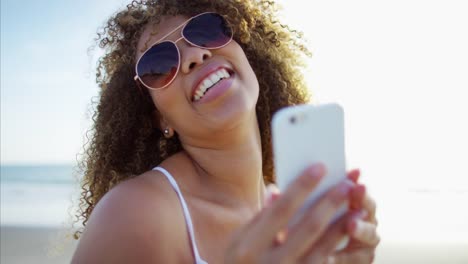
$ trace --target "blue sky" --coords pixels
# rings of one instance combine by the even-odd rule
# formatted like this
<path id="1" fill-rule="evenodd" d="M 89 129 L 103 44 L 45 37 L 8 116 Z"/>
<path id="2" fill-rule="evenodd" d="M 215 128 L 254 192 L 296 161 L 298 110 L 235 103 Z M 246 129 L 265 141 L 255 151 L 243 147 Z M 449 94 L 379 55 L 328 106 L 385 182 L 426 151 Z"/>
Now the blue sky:
<path id="1" fill-rule="evenodd" d="M 57 0 L 45 1 L 26 0 L 28 1 L 1 0 L 1 153 L 2 163 L 66 163 L 73 162 L 83 140 L 84 133 L 89 124 L 85 115 L 92 97 L 98 93 L 94 81 L 94 66 L 93 59 L 87 55 L 87 48 L 92 45 L 96 30 L 103 23 L 104 19 L 114 12 L 125 1 L 61 1 Z"/>

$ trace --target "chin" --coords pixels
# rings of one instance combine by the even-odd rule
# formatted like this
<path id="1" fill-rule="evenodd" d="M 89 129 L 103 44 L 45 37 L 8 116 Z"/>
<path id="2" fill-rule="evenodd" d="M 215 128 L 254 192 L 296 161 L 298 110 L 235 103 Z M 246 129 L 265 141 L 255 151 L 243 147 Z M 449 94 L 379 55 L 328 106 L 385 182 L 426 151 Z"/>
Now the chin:
<path id="1" fill-rule="evenodd" d="M 222 106 L 222 111 L 218 112 L 216 116 L 220 126 L 226 129 L 232 129 L 243 124 L 245 121 L 247 125 L 247 123 L 251 121 L 254 116 L 255 118 L 256 112 L 256 100 L 244 100 L 243 102 L 231 103 L 227 103 L 223 108 Z"/>

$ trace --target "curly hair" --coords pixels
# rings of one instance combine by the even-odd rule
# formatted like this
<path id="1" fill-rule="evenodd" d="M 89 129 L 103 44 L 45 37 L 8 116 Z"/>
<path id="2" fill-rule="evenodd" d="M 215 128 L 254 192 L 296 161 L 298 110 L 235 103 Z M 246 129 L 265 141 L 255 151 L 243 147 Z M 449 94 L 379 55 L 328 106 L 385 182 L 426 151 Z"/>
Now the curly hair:
<path id="1" fill-rule="evenodd" d="M 88 133 L 88 139 L 78 167 L 83 175 L 81 196 L 76 217 L 77 222 L 82 221 L 83 229 L 97 202 L 116 184 L 149 170 L 160 163 L 166 158 L 182 149 L 177 137 L 166 139 L 154 119 L 155 107 L 148 93 L 144 88 L 142 93 L 133 79 L 136 60 L 137 43 L 145 25 L 152 23 L 157 24 L 162 16 L 170 16 L 181 15 L 189 17 L 207 11 L 216 12 L 224 16 L 234 30 L 234 39 L 242 48 L 258 79 L 260 88 L 256 111 L 261 137 L 264 182 L 274 182 L 274 174 L 270 125 L 272 114 L 282 107 L 308 102 L 310 97 L 301 71 L 304 67 L 304 57 L 310 54 L 300 33 L 279 22 L 276 18 L 278 7 L 273 1 L 259 0 L 149 0 L 131 2 L 125 9 L 113 15 L 98 33 L 96 40 L 100 48 L 104 49 L 105 53 L 98 61 L 96 80 L 100 88 L 99 100 L 92 117 L 94 124 Z M 74 233 L 77 240 L 82 231 L 78 230 Z"/>

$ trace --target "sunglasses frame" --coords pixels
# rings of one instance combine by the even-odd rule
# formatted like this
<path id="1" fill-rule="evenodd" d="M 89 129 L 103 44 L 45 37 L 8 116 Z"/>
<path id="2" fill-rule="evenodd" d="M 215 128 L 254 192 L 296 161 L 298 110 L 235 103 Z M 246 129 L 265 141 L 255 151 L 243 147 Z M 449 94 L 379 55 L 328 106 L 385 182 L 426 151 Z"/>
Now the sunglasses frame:
<path id="1" fill-rule="evenodd" d="M 218 49 L 226 46 L 232 41 L 234 33 L 231 27 L 228 28 L 231 30 L 231 35 L 229 40 L 223 45 L 211 48 L 203 47 L 195 44 L 188 39 L 184 34 L 184 30 L 187 25 L 194 19 L 200 16 L 208 14 L 215 14 L 221 17 L 227 23 L 223 16 L 215 12 L 205 12 L 194 16 L 188 19 L 173 30 L 162 37 L 158 40 L 152 45 L 144 51 L 137 61 L 135 66 L 135 70 L 136 76 L 135 74 L 134 79 L 139 85 L 140 83 L 150 90 L 160 90 L 165 88 L 171 84 L 176 78 L 179 72 L 181 63 L 181 56 L 180 51 L 176 43 L 183 39 L 192 46 L 200 48 L 209 50 L 214 49 Z M 151 49 L 155 46 L 165 42 L 168 42 L 173 44 L 176 48 L 178 55 L 177 70 L 173 77 L 168 83 L 163 86 L 158 88 L 154 88 L 149 86 L 143 82 L 143 80 L 139 77 L 138 72 L 138 66 L 142 57 Z M 181 37 L 174 41 L 170 40 L 163 40 L 175 32 L 182 27 L 180 33 Z"/>

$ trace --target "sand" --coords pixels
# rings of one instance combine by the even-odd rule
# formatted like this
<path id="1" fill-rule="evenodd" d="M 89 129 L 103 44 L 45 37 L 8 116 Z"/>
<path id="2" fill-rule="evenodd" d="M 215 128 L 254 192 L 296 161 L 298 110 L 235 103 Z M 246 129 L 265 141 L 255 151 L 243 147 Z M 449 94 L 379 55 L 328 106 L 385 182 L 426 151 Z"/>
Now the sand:
<path id="1" fill-rule="evenodd" d="M 382 264 L 468 264 L 468 242 L 461 242 L 457 243 L 451 242 L 438 243 L 434 242 L 395 242 L 397 241 L 387 242 L 383 240 L 377 249 L 375 263 Z"/>
<path id="2" fill-rule="evenodd" d="M 0 264 L 24 264 L 33 263 L 42 264 L 69 263 L 74 250 L 76 246 L 76 242 L 71 238 L 65 238 L 65 231 L 58 228 L 34 227 L 26 227 L 0 226 L 0 232 L 1 242 L 0 246 L 1 250 Z"/>
<path id="3" fill-rule="evenodd" d="M 64 238 L 64 231 L 57 228 L 23 227 L 1 226 L 1 255 L 0 264 L 29 264 L 27 263 L 42 264 L 69 263 L 75 247 L 76 247 L 76 241 Z M 450 243 L 420 242 L 422 243 L 408 242 L 386 241 L 384 239 L 378 249 L 376 258 L 374 263 L 383 264 L 468 264 L 468 242 Z"/>

